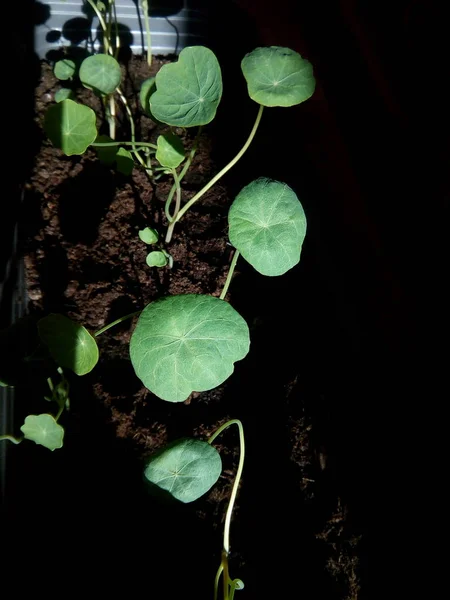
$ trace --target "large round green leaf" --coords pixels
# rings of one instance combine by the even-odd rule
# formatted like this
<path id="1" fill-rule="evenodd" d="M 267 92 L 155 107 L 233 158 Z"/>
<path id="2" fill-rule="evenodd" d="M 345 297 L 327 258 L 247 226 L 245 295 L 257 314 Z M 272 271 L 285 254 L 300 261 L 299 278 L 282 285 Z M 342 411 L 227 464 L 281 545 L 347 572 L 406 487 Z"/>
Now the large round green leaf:
<path id="1" fill-rule="evenodd" d="M 40 338 L 47 346 L 53 358 L 59 366 L 68 368 L 79 375 L 83 375 L 89 372 L 94 368 L 98 361 L 99 355 L 98 347 L 95 338 L 81 325 L 60 314 L 52 314 L 39 320 L 38 325 L 38 330 Z"/>
<path id="2" fill-rule="evenodd" d="M 102 54 L 97 54 L 87 58 L 82 62 L 79 73 L 79 76 L 84 86 L 97 92 L 103 95 L 111 94 L 119 87 L 121 80 L 121 71 L 119 63 L 110 55 Z"/>
<path id="3" fill-rule="evenodd" d="M 45 116 L 44 128 L 46 133 L 53 144 L 62 150 L 66 155 L 83 154 L 91 143 L 93 143 L 97 136 L 96 121 L 96 116 L 94 112 L 91 108 L 77 103 L 69 99 L 66 99 L 50 107 Z"/>
<path id="4" fill-rule="evenodd" d="M 182 140 L 175 134 L 170 132 L 166 134 L 158 136 L 157 141 L 157 145 L 156 158 L 162 166 L 170 169 L 178 167 L 185 158 L 185 154 Z"/>
<path id="5" fill-rule="evenodd" d="M 259 48 L 245 56 L 241 63 L 241 67 L 248 86 L 249 96 L 255 101 L 262 105 L 270 107 L 279 106 L 286 107 L 295 105 L 303 102 L 312 96 L 315 88 L 315 80 L 311 63 L 290 49 L 276 46 Z"/>
<path id="6" fill-rule="evenodd" d="M 204 125 L 213 120 L 222 94 L 222 80 L 220 67 L 216 57 L 212 51 L 202 46 L 194 46 L 183 49 L 176 63 L 167 64 L 162 67 L 156 76 L 156 90 L 150 97 L 150 105 L 151 111 L 155 118 L 162 122 L 175 126 L 189 127 Z"/>
<path id="7" fill-rule="evenodd" d="M 234 201 L 229 212 L 229 237 L 232 244 L 239 250 L 242 255 L 255 269 L 264 275 L 274 276 L 283 274 L 299 262 L 302 245 L 306 232 L 306 218 L 302 206 L 294 192 L 287 184 L 264 178 L 259 178 L 243 188 Z"/>
<path id="8" fill-rule="evenodd" d="M 226 302 L 214 297 L 203 295 L 179 295 L 162 299 L 149 305 L 143 310 L 131 339 L 130 348 L 131 361 L 137 375 L 148 389 L 164 400 L 178 402 L 186 400 L 193 391 L 204 391 L 216 387 L 228 378 L 234 370 L 234 362 L 244 358 L 249 348 L 249 331 L 245 320 Z"/>
<path id="9" fill-rule="evenodd" d="M 154 454 L 150 459 L 144 471 L 144 476 L 150 484 L 150 491 L 157 493 L 162 490 L 174 498 L 184 503 L 188 503 L 197 499 L 207 492 L 217 481 L 223 468 L 220 456 L 216 449 L 206 442 L 190 438 L 183 438 L 176 441 Z"/>
<path id="10" fill-rule="evenodd" d="M 20 428 L 23 433 L 25 438 L 35 442 L 37 444 L 42 445 L 51 450 L 60 449 L 63 445 L 64 429 L 56 421 L 52 415 L 48 414 L 41 414 L 39 415 L 30 415 L 25 418 L 25 422 Z"/>

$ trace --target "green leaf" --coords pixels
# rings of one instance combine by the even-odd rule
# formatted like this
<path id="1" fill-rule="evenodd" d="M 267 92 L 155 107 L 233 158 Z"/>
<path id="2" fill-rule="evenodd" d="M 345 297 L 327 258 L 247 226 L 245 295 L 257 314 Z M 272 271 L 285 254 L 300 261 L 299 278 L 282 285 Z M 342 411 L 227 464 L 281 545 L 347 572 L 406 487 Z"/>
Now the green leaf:
<path id="1" fill-rule="evenodd" d="M 285 107 L 292 106 L 303 102 L 312 96 L 315 88 L 315 80 L 311 63 L 290 49 L 276 46 L 258 48 L 245 56 L 241 63 L 241 67 L 248 86 L 249 96 L 258 103 L 268 107 L 280 106 Z"/>
<path id="2" fill-rule="evenodd" d="M 150 490 L 156 493 L 161 490 L 172 497 L 184 503 L 193 502 L 210 490 L 219 478 L 222 468 L 221 457 L 216 449 L 206 442 L 190 438 L 184 438 L 175 441 L 163 449 L 155 453 L 150 459 L 144 471 L 144 476 L 150 484 Z"/>
<path id="3" fill-rule="evenodd" d="M 119 87 L 121 80 L 121 71 L 119 63 L 110 55 L 102 54 L 96 54 L 85 59 L 82 63 L 80 69 L 79 76 L 84 86 L 97 92 L 103 95 L 107 95 L 112 93 Z"/>
<path id="4" fill-rule="evenodd" d="M 69 59 L 63 59 L 56 62 L 54 66 L 54 75 L 60 80 L 67 80 L 72 78 L 75 73 L 76 67 L 75 62 Z"/>
<path id="5" fill-rule="evenodd" d="M 245 259 L 258 271 L 264 275 L 274 276 L 283 274 L 299 262 L 303 240 L 306 234 L 306 218 L 302 206 L 293 190 L 287 184 L 264 178 L 259 178 L 243 188 L 234 201 L 229 212 L 229 235 L 230 241 L 240 252 Z"/>
<path id="6" fill-rule="evenodd" d="M 69 99 L 73 99 L 74 95 L 72 90 L 69 88 L 62 88 L 56 92 L 54 96 L 54 100 L 58 103 L 63 101 L 64 100 Z"/>
<path id="7" fill-rule="evenodd" d="M 149 245 L 154 244 L 158 242 L 159 236 L 158 232 L 154 229 L 147 227 L 142 230 L 140 230 L 138 234 L 140 239 L 145 243 Z"/>
<path id="8" fill-rule="evenodd" d="M 47 346 L 53 358 L 59 366 L 69 368 L 78 375 L 83 375 L 89 372 L 94 368 L 98 361 L 99 355 L 98 347 L 95 338 L 81 325 L 60 314 L 52 314 L 39 320 L 38 325 L 39 335 L 41 339 Z"/>
<path id="9" fill-rule="evenodd" d="M 167 265 L 168 261 L 165 255 L 162 251 L 153 251 L 148 254 L 146 258 L 146 262 L 149 267 L 163 267 Z"/>
<path id="10" fill-rule="evenodd" d="M 163 124 L 156 119 L 151 110 L 150 104 L 150 100 L 152 96 L 156 90 L 156 77 L 151 77 L 142 82 L 140 90 L 140 102 L 143 109 L 144 113 L 148 116 L 157 124 Z"/>
<path id="11" fill-rule="evenodd" d="M 20 428 L 23 433 L 25 438 L 35 442 L 37 444 L 42 445 L 52 451 L 61 448 L 63 444 L 64 431 L 63 427 L 58 424 L 52 415 L 46 414 L 42 414 L 38 415 L 30 415 L 25 418 L 25 422 Z"/>
<path id="12" fill-rule="evenodd" d="M 157 141 L 157 145 L 156 158 L 162 166 L 171 169 L 178 167 L 185 158 L 184 146 L 180 137 L 173 133 L 166 133 L 168 134 L 158 136 Z"/>
<path id="13" fill-rule="evenodd" d="M 115 157 L 116 162 L 117 170 L 121 173 L 127 176 L 130 176 L 132 172 L 134 167 L 134 163 L 132 155 L 129 151 L 124 148 L 119 148 L 116 154 L 116 159 Z"/>
<path id="14" fill-rule="evenodd" d="M 118 151 L 118 146 L 96 146 L 95 148 L 98 157 L 101 162 L 106 165 L 109 166 L 113 165 L 116 160 L 116 155 Z M 112 138 L 106 135 L 100 135 L 95 139 L 95 143 L 106 143 L 113 142 Z"/>
<path id="15" fill-rule="evenodd" d="M 173 126 L 189 127 L 204 125 L 213 120 L 222 94 L 222 80 L 220 67 L 216 57 L 212 51 L 202 46 L 194 46 L 183 49 L 176 63 L 167 64 L 162 67 L 156 76 L 156 91 L 151 95 L 150 102 L 151 111 L 158 120 Z"/>
<path id="16" fill-rule="evenodd" d="M 57 104 L 50 107 L 45 116 L 44 127 L 45 131 L 52 143 L 63 151 L 66 155 L 83 154 L 89 145 L 94 141 L 97 136 L 96 121 L 96 116 L 93 110 L 88 107 L 68 99 L 62 101 Z"/>
<path id="17" fill-rule="evenodd" d="M 221 384 L 232 374 L 235 362 L 245 357 L 249 349 L 249 331 L 246 322 L 227 302 L 211 296 L 191 294 L 164 298 L 150 304 L 142 311 L 130 343 L 130 355 L 135 372 L 147 388 L 162 399 L 173 402 L 181 402 L 188 398 L 192 391 L 203 391 L 211 389 Z"/>

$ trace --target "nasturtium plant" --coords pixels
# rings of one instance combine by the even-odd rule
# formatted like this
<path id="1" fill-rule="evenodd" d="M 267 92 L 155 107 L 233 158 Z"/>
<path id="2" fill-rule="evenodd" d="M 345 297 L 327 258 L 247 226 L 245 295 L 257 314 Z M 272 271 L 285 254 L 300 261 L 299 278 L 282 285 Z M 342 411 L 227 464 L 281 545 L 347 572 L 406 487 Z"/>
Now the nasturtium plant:
<path id="1" fill-rule="evenodd" d="M 149 304 L 142 312 L 130 341 L 130 355 L 135 372 L 147 388 L 162 399 L 173 402 L 181 402 L 187 399 L 193 391 L 206 391 L 219 385 L 229 377 L 233 371 L 235 362 L 245 357 L 249 349 L 249 331 L 246 321 L 226 302 L 212 296 L 189 294 L 167 297 Z"/>
<path id="2" fill-rule="evenodd" d="M 214 119 L 222 94 L 222 79 L 220 66 L 214 53 L 209 49 L 203 46 L 192 46 L 182 50 L 177 62 L 164 65 L 156 76 L 156 90 L 150 97 L 150 109 L 153 115 L 160 121 L 173 126 L 189 127 L 205 125 Z"/>
<path id="3" fill-rule="evenodd" d="M 145 243 L 149 245 L 151 245 L 157 243 L 159 238 L 158 232 L 155 229 L 147 227 L 138 232 L 139 238 Z"/>
<path id="4" fill-rule="evenodd" d="M 170 132 L 166 134 L 158 136 L 157 141 L 156 160 L 164 167 L 171 169 L 178 167 L 185 158 L 185 153 L 182 141 L 178 135 Z"/>
<path id="5" fill-rule="evenodd" d="M 222 468 L 222 462 L 219 454 L 216 449 L 207 442 L 191 438 L 183 438 L 173 442 L 150 457 L 143 474 L 149 483 L 149 490 L 157 493 L 162 490 L 174 498 L 184 503 L 191 503 L 209 491 L 219 478 Z"/>
<path id="6" fill-rule="evenodd" d="M 281 275 L 299 262 L 302 246 L 306 233 L 306 218 L 302 206 L 295 193 L 287 184 L 265 178 L 259 178 L 243 188 L 234 201 L 229 211 L 229 235 L 230 241 L 239 251 L 246 260 L 261 274 L 271 276 Z"/>
<path id="7" fill-rule="evenodd" d="M 105 54 L 97 54 L 84 59 L 80 67 L 79 76 L 84 86 L 97 92 L 102 95 L 112 94 L 119 86 L 121 81 L 121 69 L 119 64 L 112 56 Z"/>
<path id="8" fill-rule="evenodd" d="M 74 76 L 76 69 L 75 62 L 69 59 L 65 58 L 56 62 L 54 66 L 54 75 L 60 80 L 66 80 L 70 79 Z"/>
<path id="9" fill-rule="evenodd" d="M 52 314 L 39 320 L 38 325 L 39 336 L 49 349 L 51 355 L 59 366 L 68 368 L 78 375 L 82 375 L 86 374 L 92 370 L 98 362 L 99 354 L 98 347 L 95 339 L 83 326 L 60 314 Z"/>
<path id="10" fill-rule="evenodd" d="M 276 106 L 289 107 L 303 102 L 312 96 L 315 88 L 315 80 L 311 63 L 296 52 L 288 48 L 274 46 L 258 48 L 246 55 L 240 64 L 247 83 L 249 96 L 255 101 L 263 106 L 272 107 Z"/>
<path id="11" fill-rule="evenodd" d="M 62 150 L 66 155 L 83 154 L 89 145 L 93 143 L 97 136 L 96 120 L 96 116 L 94 112 L 91 108 L 77 103 L 72 100 L 68 99 L 60 102 L 50 107 L 45 115 L 44 128 L 46 133 L 54 145 Z"/>
<path id="12" fill-rule="evenodd" d="M 116 154 L 115 159 L 118 172 L 119 172 L 127 176 L 131 175 L 134 167 L 134 162 L 132 156 L 130 152 L 124 148 L 119 148 Z"/>
<path id="13" fill-rule="evenodd" d="M 60 102 L 67 99 L 73 99 L 74 97 L 73 91 L 69 88 L 63 87 L 56 92 L 54 96 L 55 102 L 59 103 Z"/>
<path id="14" fill-rule="evenodd" d="M 56 421 L 52 415 L 48 414 L 42 414 L 38 415 L 30 415 L 25 418 L 25 422 L 20 428 L 25 438 L 30 440 L 51 450 L 60 449 L 63 445 L 64 429 Z"/>
<path id="15" fill-rule="evenodd" d="M 163 251 L 153 251 L 148 254 L 146 258 L 146 262 L 149 267 L 165 267 L 168 263 L 168 259 Z"/>

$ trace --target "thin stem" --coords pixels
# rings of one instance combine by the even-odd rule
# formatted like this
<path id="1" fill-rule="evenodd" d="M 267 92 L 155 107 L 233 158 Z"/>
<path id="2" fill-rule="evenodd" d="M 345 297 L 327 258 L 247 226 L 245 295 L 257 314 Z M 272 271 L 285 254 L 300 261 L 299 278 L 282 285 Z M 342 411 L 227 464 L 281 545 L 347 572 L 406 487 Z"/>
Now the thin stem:
<path id="1" fill-rule="evenodd" d="M 24 438 L 16 438 L 13 436 L 5 434 L 0 436 L 0 441 L 3 440 L 8 440 L 15 444 L 18 444 L 22 442 Z"/>
<path id="2" fill-rule="evenodd" d="M 229 285 L 230 285 L 235 268 L 238 258 L 240 254 L 239 250 L 236 249 L 229 269 L 225 283 L 224 287 L 220 296 L 221 301 L 222 300 L 226 298 L 225 297 L 228 291 Z"/>
<path id="3" fill-rule="evenodd" d="M 56 414 L 55 418 L 56 423 L 59 419 L 65 407 L 63 403 L 62 405 L 60 405 L 57 415 Z"/>
<path id="4" fill-rule="evenodd" d="M 104 33 L 105 36 L 107 28 L 107 27 L 102 15 L 93 1 L 94 0 L 86 0 L 94 11 L 98 19 Z M 105 49 L 106 51 L 107 45 L 107 40 L 105 44 L 104 42 Z"/>
<path id="5" fill-rule="evenodd" d="M 152 62 L 151 43 L 151 35 L 149 17 L 148 13 L 149 9 L 148 0 L 142 0 L 142 7 L 144 14 L 144 20 L 146 33 L 147 43 L 147 61 L 149 68 Z"/>
<path id="6" fill-rule="evenodd" d="M 192 205 L 204 195 L 214 184 L 234 166 L 247 150 L 251 143 L 255 135 L 259 125 L 263 111 L 263 105 L 260 105 L 254 125 L 246 142 L 242 148 L 234 158 L 215 176 L 190 200 L 186 204 L 179 212 L 174 222 L 178 222 Z"/>
<path id="7" fill-rule="evenodd" d="M 115 51 L 114 56 L 117 61 L 120 47 L 120 40 L 118 24 L 117 17 L 116 9 L 115 0 L 112 0 L 113 11 L 114 15 L 115 35 Z"/>
<path id="8" fill-rule="evenodd" d="M 165 240 L 168 244 L 171 240 L 175 224 L 175 220 L 178 213 L 180 209 L 181 203 L 181 193 L 180 180 L 178 175 L 176 169 L 172 169 L 172 174 L 174 178 L 174 183 L 176 187 L 176 197 L 175 208 L 174 213 L 172 218 L 170 217 L 169 206 L 166 205 L 167 210 L 166 213 L 168 219 L 170 223 L 167 231 Z"/>
<path id="9" fill-rule="evenodd" d="M 220 577 L 223 571 L 223 566 L 222 562 L 221 562 L 217 571 L 214 583 L 214 600 L 218 600 L 218 592 Z"/>
<path id="10" fill-rule="evenodd" d="M 116 124 L 115 120 L 116 114 L 116 106 L 114 96 L 111 94 L 109 97 L 109 111 L 107 108 L 107 117 L 109 125 L 109 130 L 111 139 L 115 140 L 116 134 Z M 108 96 L 105 100 L 105 105 L 107 104 Z"/>
<path id="11" fill-rule="evenodd" d="M 93 142 L 90 146 L 97 147 L 103 147 L 114 146 L 125 145 L 138 146 L 147 147 L 157 150 L 157 145 L 147 142 L 119 141 L 115 141 L 113 142 Z"/>
<path id="12" fill-rule="evenodd" d="M 135 312 L 134 312 L 127 315 L 119 318 L 109 324 L 106 325 L 94 333 L 95 338 L 96 337 L 100 335 L 112 327 L 118 324 L 139 314 L 143 311 L 140 310 Z"/>

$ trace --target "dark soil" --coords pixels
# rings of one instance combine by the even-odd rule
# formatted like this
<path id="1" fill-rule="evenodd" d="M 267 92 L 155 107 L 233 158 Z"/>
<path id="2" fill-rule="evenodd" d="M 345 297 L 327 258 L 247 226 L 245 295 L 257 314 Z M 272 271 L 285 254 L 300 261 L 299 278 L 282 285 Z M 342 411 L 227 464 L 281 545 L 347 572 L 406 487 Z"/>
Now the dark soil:
<path id="1" fill-rule="evenodd" d="M 248 453 L 231 530 L 231 574 L 245 580 L 244 598 L 297 597 L 355 600 L 359 597 L 361 538 L 336 479 L 333 428 L 325 399 L 326 387 L 320 382 L 320 365 L 310 368 L 321 352 L 320 339 L 311 347 L 313 325 L 292 323 L 292 315 L 303 312 L 316 301 L 306 291 L 302 300 L 302 281 L 314 284 L 314 265 L 305 249 L 307 266 L 297 268 L 294 275 L 265 282 L 246 265 L 240 264 L 228 298 L 250 324 L 253 349 L 228 382 L 213 391 L 197 394 L 181 405 L 162 402 L 143 387 L 131 368 L 127 347 L 134 324 L 129 320 L 98 337 L 101 359 L 94 371 L 83 378 L 71 377 L 71 411 L 62 418 L 66 430 L 65 447 L 55 453 L 23 443 L 14 454 L 15 477 L 12 484 L 13 514 L 18 518 L 25 509 L 30 519 L 18 528 L 23 535 L 38 536 L 47 518 L 54 523 L 42 543 L 42 554 L 58 551 L 71 566 L 66 587 L 100 589 L 102 595 L 139 592 L 162 598 L 211 598 L 212 583 L 220 558 L 223 521 L 238 458 L 237 433 L 225 433 L 219 442 L 225 472 L 208 496 L 191 505 L 165 507 L 146 495 L 141 478 L 143 461 L 157 448 L 181 436 L 206 437 L 230 417 L 243 420 Z M 171 182 L 163 179 L 154 187 L 137 167 L 128 178 L 101 164 L 92 150 L 82 157 L 67 157 L 51 146 L 40 128 L 41 146 L 32 175 L 27 184 L 22 213 L 21 236 L 25 258 L 30 314 L 37 316 L 60 311 L 93 331 L 121 316 L 140 309 L 161 296 L 188 293 L 220 295 L 233 249 L 227 244 L 227 212 L 234 192 L 248 182 L 239 171 L 210 190 L 177 227 L 169 249 L 174 261 L 173 269 L 150 269 L 145 262 L 147 247 L 138 239 L 138 230 L 149 225 L 164 231 L 164 204 Z M 224 129 L 212 127 L 204 133 L 190 172 L 183 181 L 183 201 L 192 197 L 221 166 L 211 149 Z M 41 128 L 45 111 L 52 103 L 56 84 L 50 66 L 42 64 L 42 76 L 36 92 L 36 123 Z M 146 63 L 136 57 L 127 67 L 124 92 L 133 108 L 141 81 L 150 75 Z M 34 412 L 49 410 L 44 401 L 31 395 L 16 409 L 18 425 L 31 404 Z M 140 114 L 138 128 L 141 139 L 153 141 L 157 133 L 151 120 Z M 77 98 L 95 107 L 103 128 L 101 105 L 87 90 L 77 90 Z M 220 150 L 231 157 L 237 149 L 231 142 Z M 124 118 L 117 135 L 128 136 Z M 292 327 L 289 343 L 279 332 Z M 280 295 L 289 297 L 280 313 Z M 29 549 L 29 562 L 41 562 Z M 191 145 L 192 134 L 180 132 Z"/>

